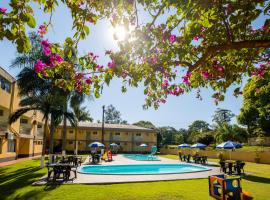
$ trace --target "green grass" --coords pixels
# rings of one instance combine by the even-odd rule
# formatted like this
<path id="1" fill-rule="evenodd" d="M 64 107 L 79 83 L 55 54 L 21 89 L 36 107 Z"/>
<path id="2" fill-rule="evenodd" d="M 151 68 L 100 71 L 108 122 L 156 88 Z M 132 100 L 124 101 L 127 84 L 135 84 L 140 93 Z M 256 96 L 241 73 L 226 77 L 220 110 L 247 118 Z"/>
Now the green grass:
<path id="1" fill-rule="evenodd" d="M 76 199 L 87 199 L 104 200 L 108 199 L 112 200 L 125 199 L 135 200 L 139 199 L 150 200 L 154 199 L 159 200 L 186 200 L 204 200 L 211 199 L 208 194 L 208 180 L 206 179 L 191 180 L 169 181 L 142 183 L 116 184 L 110 185 L 82 185 L 82 184 L 50 186 L 31 186 L 32 182 L 38 179 L 46 173 L 46 169 L 39 169 L 39 160 L 29 160 L 10 166 L 0 168 L 0 200 L 17 199 L 63 199 L 67 200 Z M 243 186 L 244 190 L 251 192 L 255 199 L 264 200 L 269 199 L 270 189 L 270 165 L 257 164 L 253 163 L 247 163 L 246 170 L 255 174 L 247 176 L 243 179 Z M 175 159 L 179 159 L 174 155 L 165 155 L 164 157 Z"/>

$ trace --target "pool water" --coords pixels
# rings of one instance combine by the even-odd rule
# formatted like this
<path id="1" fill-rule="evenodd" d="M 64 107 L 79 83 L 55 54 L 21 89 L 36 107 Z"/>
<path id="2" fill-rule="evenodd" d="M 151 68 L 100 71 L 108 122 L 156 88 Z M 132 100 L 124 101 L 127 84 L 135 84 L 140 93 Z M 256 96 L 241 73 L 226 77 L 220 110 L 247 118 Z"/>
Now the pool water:
<path id="1" fill-rule="evenodd" d="M 136 175 L 143 174 L 145 175 L 150 174 L 148 175 L 157 174 L 166 174 L 185 173 L 205 171 L 211 170 L 209 168 L 202 166 L 197 166 L 189 164 L 143 164 L 141 165 L 107 165 L 101 166 L 81 166 L 78 171 L 79 173 L 94 174 L 105 174 L 132 175 Z"/>
<path id="2" fill-rule="evenodd" d="M 139 161 L 153 161 L 151 160 L 155 161 L 159 161 L 160 159 L 158 157 L 154 156 L 147 155 L 141 154 L 124 154 L 123 156 L 126 158 Z"/>

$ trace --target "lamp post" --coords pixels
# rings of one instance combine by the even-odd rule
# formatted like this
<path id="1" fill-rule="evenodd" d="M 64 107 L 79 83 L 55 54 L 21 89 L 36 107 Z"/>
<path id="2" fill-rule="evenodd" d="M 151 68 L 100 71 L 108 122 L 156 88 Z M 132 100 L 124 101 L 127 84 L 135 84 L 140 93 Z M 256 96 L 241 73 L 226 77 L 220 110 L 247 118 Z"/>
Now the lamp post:
<path id="1" fill-rule="evenodd" d="M 105 109 L 105 105 L 103 105 L 102 108 L 102 134 L 101 143 L 104 144 L 104 115 Z"/>

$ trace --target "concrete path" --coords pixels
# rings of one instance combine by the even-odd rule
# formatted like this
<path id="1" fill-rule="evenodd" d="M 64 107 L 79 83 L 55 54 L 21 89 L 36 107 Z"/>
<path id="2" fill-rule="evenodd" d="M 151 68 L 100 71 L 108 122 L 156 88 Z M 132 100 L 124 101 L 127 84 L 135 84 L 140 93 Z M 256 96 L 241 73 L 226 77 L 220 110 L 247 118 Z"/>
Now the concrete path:
<path id="1" fill-rule="evenodd" d="M 103 175 L 87 174 L 77 173 L 77 179 L 73 179 L 72 181 L 66 182 L 64 184 L 108 184 L 120 183 L 141 182 L 163 181 L 170 180 L 178 180 L 191 179 L 206 178 L 211 175 L 220 174 L 218 167 L 211 165 L 206 166 L 211 169 L 208 171 L 188 173 L 176 174 L 169 174 L 147 175 Z M 139 161 L 133 160 L 126 158 L 122 155 L 118 155 L 113 157 L 114 160 L 111 162 L 102 162 L 101 165 L 120 165 L 139 164 L 137 165 L 144 164 L 177 164 L 181 163 L 180 161 L 166 158 L 160 157 L 160 161 Z M 46 179 L 47 176 L 43 176 L 42 179 L 32 184 L 35 185 L 43 185 L 47 184 Z M 89 158 L 88 157 L 82 165 L 88 165 Z M 74 178 L 74 174 L 71 172 L 71 179 Z"/>

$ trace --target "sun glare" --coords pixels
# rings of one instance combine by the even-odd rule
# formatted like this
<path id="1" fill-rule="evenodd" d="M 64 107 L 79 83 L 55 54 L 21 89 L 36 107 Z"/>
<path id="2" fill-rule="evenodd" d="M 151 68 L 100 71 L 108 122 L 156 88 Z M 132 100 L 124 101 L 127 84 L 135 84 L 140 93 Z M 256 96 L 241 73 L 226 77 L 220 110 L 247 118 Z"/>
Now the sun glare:
<path id="1" fill-rule="evenodd" d="M 122 25 L 118 25 L 112 28 L 113 37 L 115 40 L 122 41 L 126 39 L 128 34 L 128 30 Z"/>

